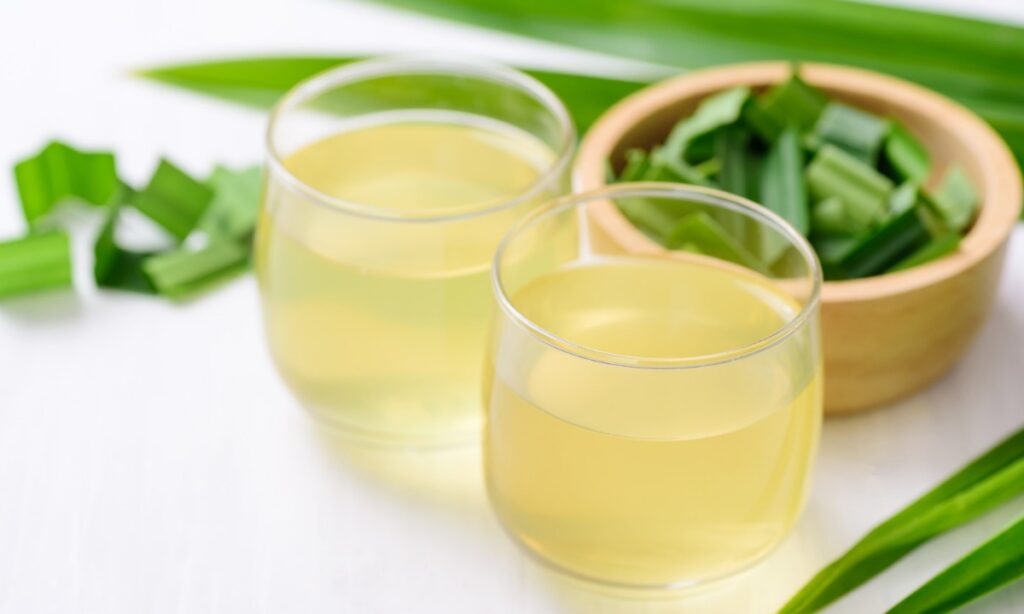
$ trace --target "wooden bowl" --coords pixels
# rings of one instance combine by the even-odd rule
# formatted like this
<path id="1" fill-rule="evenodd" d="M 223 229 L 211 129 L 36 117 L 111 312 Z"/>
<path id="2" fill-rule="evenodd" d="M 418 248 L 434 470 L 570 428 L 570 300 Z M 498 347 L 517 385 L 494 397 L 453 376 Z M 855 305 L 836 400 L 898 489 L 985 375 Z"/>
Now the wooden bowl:
<path id="1" fill-rule="evenodd" d="M 957 253 L 910 270 L 863 279 L 825 283 L 822 290 L 822 321 L 826 374 L 825 409 L 835 413 L 862 410 L 892 401 L 921 389 L 947 372 L 965 351 L 990 311 L 1003 263 L 1007 240 L 1020 212 L 1022 196 L 1021 175 L 1009 148 L 984 121 L 944 96 L 901 80 L 869 71 L 827 64 L 802 64 L 801 76 L 833 98 L 899 121 L 921 140 L 932 155 L 934 175 L 939 176 L 953 163 L 961 164 L 977 188 L 982 200 L 979 214 Z M 676 121 L 691 114 L 702 99 L 720 90 L 743 84 L 760 91 L 789 77 L 790 65 L 782 61 L 724 66 L 690 73 L 650 86 L 615 105 L 600 118 L 583 139 L 573 173 L 574 189 L 587 190 L 605 185 L 604 162 L 607 158 L 619 169 L 625 150 L 661 144 Z M 612 205 L 592 209 L 591 214 L 604 237 L 628 252 L 663 250 L 631 226 Z"/>

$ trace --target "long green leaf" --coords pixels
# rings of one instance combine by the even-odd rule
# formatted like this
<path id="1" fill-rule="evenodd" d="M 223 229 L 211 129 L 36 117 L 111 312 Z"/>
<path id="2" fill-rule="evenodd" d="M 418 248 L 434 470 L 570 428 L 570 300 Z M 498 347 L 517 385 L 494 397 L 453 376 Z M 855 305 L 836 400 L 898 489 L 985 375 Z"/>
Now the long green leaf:
<path id="1" fill-rule="evenodd" d="M 945 481 L 872 530 L 846 553 L 821 571 L 780 610 L 780 614 L 808 613 L 818 611 L 873 577 L 925 542 L 949 530 L 966 523 L 1024 492 L 1024 427 L 963 468 Z"/>
<path id="2" fill-rule="evenodd" d="M 929 581 L 905 599 L 889 610 L 889 614 L 915 614 L 925 612 L 950 612 L 1024 576 L 1024 516 L 1002 532 Z"/>
<path id="3" fill-rule="evenodd" d="M 923 11 L 840 0 L 817 0 L 811 8 L 805 0 L 631 0 L 558 0 L 376 0 L 382 3 L 459 21 L 602 52 L 687 69 L 733 62 L 760 60 L 823 61 L 854 65 L 902 76 L 960 100 L 991 121 L 1003 133 L 1020 158 L 1024 156 L 1024 73 L 1017 68 L 1024 62 L 1024 28 Z"/>
<path id="4" fill-rule="evenodd" d="M 299 82 L 327 69 L 365 59 L 359 56 L 325 56 L 321 57 L 256 57 L 159 67 L 138 71 L 139 76 L 261 109 L 269 108 L 286 92 Z M 546 85 L 565 102 L 578 128 L 583 131 L 613 103 L 646 85 L 643 81 L 595 77 L 550 71 L 528 70 L 530 74 Z"/>

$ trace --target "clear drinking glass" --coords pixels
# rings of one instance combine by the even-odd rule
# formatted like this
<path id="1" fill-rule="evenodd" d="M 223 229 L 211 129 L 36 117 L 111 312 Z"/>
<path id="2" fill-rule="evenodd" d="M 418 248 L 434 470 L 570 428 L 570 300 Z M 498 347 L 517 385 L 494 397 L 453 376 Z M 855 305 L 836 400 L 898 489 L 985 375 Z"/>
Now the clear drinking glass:
<path id="1" fill-rule="evenodd" d="M 792 527 L 804 503 L 822 417 L 822 366 L 818 321 L 821 269 L 808 241 L 776 215 L 741 198 L 714 190 L 672 184 L 638 183 L 568 196 L 526 217 L 505 237 L 494 258 L 493 285 L 498 305 L 485 381 L 485 465 L 489 497 L 499 518 L 516 541 L 550 565 L 579 577 L 614 585 L 647 588 L 679 588 L 727 575 L 754 562 L 776 546 Z M 655 244 L 633 225 L 656 219 L 676 219 L 667 250 Z"/>
<path id="2" fill-rule="evenodd" d="M 538 204 L 567 191 L 566 168 L 575 144 L 574 128 L 561 102 L 539 82 L 511 69 L 469 61 L 399 58 L 361 62 L 326 72 L 297 86 L 281 101 L 271 117 L 267 137 L 267 181 L 256 241 L 256 258 L 266 333 L 276 366 L 293 393 L 313 413 L 357 436 L 389 442 L 429 445 L 471 441 L 480 435 L 480 378 L 490 307 L 489 268 L 497 243 L 511 225 Z"/>

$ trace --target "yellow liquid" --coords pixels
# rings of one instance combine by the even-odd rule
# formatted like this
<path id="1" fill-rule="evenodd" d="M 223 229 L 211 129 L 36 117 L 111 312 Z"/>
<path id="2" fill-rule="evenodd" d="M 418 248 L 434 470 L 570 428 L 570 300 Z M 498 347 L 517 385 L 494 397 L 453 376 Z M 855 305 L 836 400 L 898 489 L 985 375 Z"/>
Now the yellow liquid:
<path id="1" fill-rule="evenodd" d="M 269 344 L 280 373 L 300 400 L 317 414 L 363 436 L 415 443 L 444 443 L 477 437 L 481 416 L 479 392 L 487 322 L 491 310 L 489 263 L 500 237 L 519 216 L 551 193 L 510 208 L 454 221 L 413 222 L 355 215 L 305 197 L 284 185 L 272 173 L 257 239 L 257 261 Z M 512 129 L 418 121 L 375 124 L 331 136 L 296 150 L 283 164 L 301 182 L 328 196 L 377 207 L 386 215 L 432 215 L 469 207 L 478 210 L 524 193 L 554 157 L 544 144 Z"/>
<path id="2" fill-rule="evenodd" d="M 489 405 L 485 442 L 487 482 L 492 502 L 504 524 L 518 540 L 557 566 L 586 577 L 620 584 L 650 586 L 681 585 L 726 575 L 756 560 L 779 542 L 795 522 L 804 500 L 821 420 L 821 370 L 815 318 L 785 341 L 751 356 L 719 366 L 679 370 L 625 368 L 587 360 L 544 345 L 507 320 L 499 321 L 493 373 L 488 383 Z M 799 305 L 759 277 L 701 264 L 617 258 L 557 270 L 532 281 L 511 296 L 512 303 L 530 320 L 566 340 L 597 350 L 634 356 L 665 357 L 707 355 L 755 344 L 795 317 Z"/>

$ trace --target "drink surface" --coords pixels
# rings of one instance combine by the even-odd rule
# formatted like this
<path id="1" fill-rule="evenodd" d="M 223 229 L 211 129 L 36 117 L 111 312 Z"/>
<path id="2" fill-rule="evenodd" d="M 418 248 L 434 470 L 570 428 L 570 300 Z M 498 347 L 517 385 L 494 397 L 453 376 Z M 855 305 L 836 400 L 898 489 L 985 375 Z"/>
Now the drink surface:
<path id="1" fill-rule="evenodd" d="M 451 221 L 394 219 L 407 214 L 440 214 L 458 208 L 482 209 L 523 193 L 537 181 L 541 168 L 553 158 L 550 149 L 526 134 L 493 126 L 419 121 L 375 124 L 336 134 L 298 149 L 282 162 L 299 181 L 326 196 L 378 208 L 384 218 L 353 214 L 285 187 L 272 172 L 257 240 L 257 259 L 269 345 L 279 370 L 297 397 L 317 414 L 364 436 L 423 443 L 475 438 L 480 420 L 479 392 L 486 324 L 490 311 L 489 263 L 500 236 L 529 203 L 506 210 Z"/>
<path id="2" fill-rule="evenodd" d="M 778 543 L 794 522 L 802 506 L 820 425 L 821 381 L 815 322 L 785 340 L 739 359 L 691 369 L 639 368 L 586 359 L 550 346 L 507 319 L 497 325 L 498 337 L 488 384 L 489 406 L 485 439 L 488 489 L 493 503 L 506 527 L 525 545 L 559 567 L 595 579 L 633 585 L 658 586 L 700 581 L 729 573 L 754 561 Z M 567 342 L 626 357 L 675 358 L 729 352 L 764 340 L 796 316 L 800 306 L 761 277 L 707 264 L 617 257 L 564 268 L 537 278 L 511 294 L 511 303 L 531 321 Z"/>

